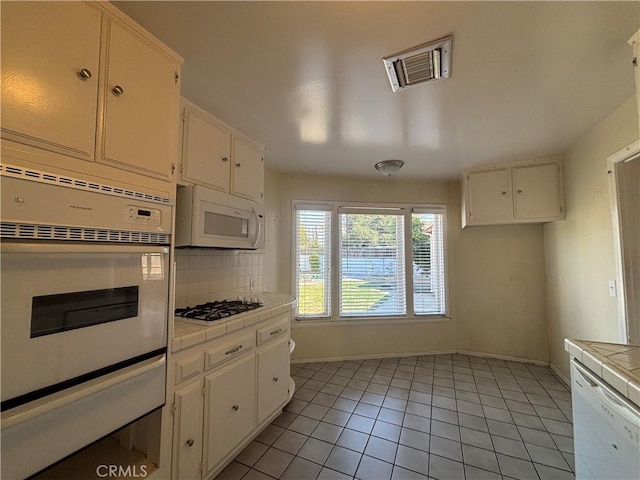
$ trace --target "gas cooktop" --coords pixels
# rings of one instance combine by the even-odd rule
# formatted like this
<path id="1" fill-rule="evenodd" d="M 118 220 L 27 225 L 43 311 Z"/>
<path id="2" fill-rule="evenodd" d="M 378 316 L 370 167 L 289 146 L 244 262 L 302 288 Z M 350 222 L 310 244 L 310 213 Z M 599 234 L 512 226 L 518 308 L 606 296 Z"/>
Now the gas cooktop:
<path id="1" fill-rule="evenodd" d="M 175 315 L 187 321 L 195 322 L 200 324 L 204 324 L 229 317 L 237 314 L 242 313 L 259 308 L 263 306 L 263 302 L 257 299 L 239 299 L 235 300 L 225 300 L 209 302 L 192 307 L 178 308 L 175 311 Z"/>

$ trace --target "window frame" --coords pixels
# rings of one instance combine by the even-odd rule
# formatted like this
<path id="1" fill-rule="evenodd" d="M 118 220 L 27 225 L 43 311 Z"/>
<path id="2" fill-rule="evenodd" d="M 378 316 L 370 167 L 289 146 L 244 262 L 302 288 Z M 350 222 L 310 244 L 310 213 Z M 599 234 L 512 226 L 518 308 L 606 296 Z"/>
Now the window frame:
<path id="1" fill-rule="evenodd" d="M 292 200 L 292 211 L 291 286 L 292 295 L 296 296 L 297 286 L 297 210 L 313 209 L 331 212 L 330 226 L 332 234 L 330 240 L 330 280 L 329 316 L 298 316 L 296 311 L 295 318 L 300 324 L 322 324 L 345 325 L 387 322 L 392 323 L 441 321 L 450 319 L 449 312 L 449 295 L 450 285 L 449 278 L 448 239 L 448 210 L 446 204 L 424 204 L 412 203 L 316 201 Z M 340 316 L 340 254 L 335 252 L 340 252 L 340 210 L 356 210 L 360 208 L 373 213 L 385 213 L 384 210 L 401 209 L 404 216 L 404 244 L 406 315 L 367 316 Z M 442 259 L 443 263 L 441 284 L 444 289 L 442 313 L 415 313 L 414 301 L 413 249 L 412 236 L 412 214 L 427 213 L 442 214 Z"/>

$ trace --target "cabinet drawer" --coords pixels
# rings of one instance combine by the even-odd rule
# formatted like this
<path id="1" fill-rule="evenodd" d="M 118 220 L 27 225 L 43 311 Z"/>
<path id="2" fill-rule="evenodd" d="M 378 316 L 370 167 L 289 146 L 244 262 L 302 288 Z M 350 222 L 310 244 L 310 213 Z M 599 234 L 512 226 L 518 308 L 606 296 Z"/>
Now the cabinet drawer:
<path id="1" fill-rule="evenodd" d="M 288 315 L 287 317 L 276 323 L 270 325 L 266 327 L 261 328 L 257 330 L 257 344 L 261 345 L 273 339 L 278 338 L 282 335 L 287 334 L 289 327 L 289 320 Z"/>
<path id="2" fill-rule="evenodd" d="M 203 372 L 203 356 L 202 353 L 195 355 L 176 361 L 175 384 L 177 385 L 187 380 L 195 377 Z"/>
<path id="3" fill-rule="evenodd" d="M 239 356 L 250 350 L 254 347 L 254 341 L 253 336 L 250 334 L 239 338 L 238 341 L 226 343 L 226 344 L 209 349 L 205 353 L 205 370 L 209 370 L 220 363 Z"/>

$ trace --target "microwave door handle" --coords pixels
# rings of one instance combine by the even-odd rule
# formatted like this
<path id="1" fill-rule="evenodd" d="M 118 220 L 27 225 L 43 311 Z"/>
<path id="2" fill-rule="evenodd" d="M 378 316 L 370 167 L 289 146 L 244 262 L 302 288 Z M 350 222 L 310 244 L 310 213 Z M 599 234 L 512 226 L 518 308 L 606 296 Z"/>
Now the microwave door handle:
<path id="1" fill-rule="evenodd" d="M 255 240 L 252 247 L 253 249 L 257 248 L 257 246 L 259 242 L 260 237 L 262 228 L 262 225 L 260 221 L 258 212 L 256 210 L 254 206 L 253 211 L 254 216 L 255 214 L 255 218 L 257 226 Z"/>

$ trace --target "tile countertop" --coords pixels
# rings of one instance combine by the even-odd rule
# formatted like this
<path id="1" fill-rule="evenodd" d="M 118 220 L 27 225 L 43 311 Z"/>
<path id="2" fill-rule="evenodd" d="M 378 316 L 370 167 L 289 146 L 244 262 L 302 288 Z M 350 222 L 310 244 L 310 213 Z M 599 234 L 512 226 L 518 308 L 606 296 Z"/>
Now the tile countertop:
<path id="1" fill-rule="evenodd" d="M 606 381 L 620 393 L 640 407 L 640 346 L 571 339 L 566 338 L 564 342 L 565 349 L 569 354 Z"/>
<path id="2" fill-rule="evenodd" d="M 231 316 L 226 320 L 215 321 L 210 325 L 201 325 L 185 322 L 176 317 L 174 323 L 174 336 L 171 343 L 171 351 L 176 352 L 258 323 L 294 309 L 297 301 L 295 297 L 287 294 L 266 292 L 258 295 L 264 306 L 257 309 Z"/>

